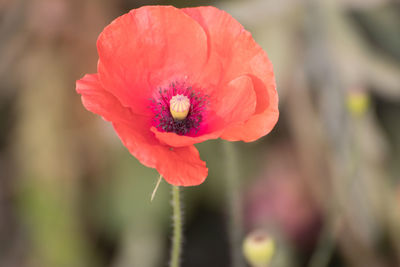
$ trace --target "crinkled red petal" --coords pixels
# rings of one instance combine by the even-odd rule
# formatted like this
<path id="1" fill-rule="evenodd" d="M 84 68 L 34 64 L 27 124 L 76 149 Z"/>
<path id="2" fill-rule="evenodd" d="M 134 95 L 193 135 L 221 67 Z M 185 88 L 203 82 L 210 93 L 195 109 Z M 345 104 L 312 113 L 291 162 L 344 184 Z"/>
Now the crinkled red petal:
<path id="1" fill-rule="evenodd" d="M 148 131 L 147 125 L 141 125 L 140 121 L 139 123 L 135 123 L 135 128 L 123 124 L 113 123 L 114 128 L 124 144 L 128 149 L 140 162 L 146 166 L 154 168 L 161 174 L 168 183 L 179 186 L 192 186 L 201 184 L 206 178 L 208 173 L 208 169 L 205 162 L 200 159 L 199 152 L 193 145 L 184 147 L 172 148 L 160 144 L 159 142 L 150 131 Z"/>
<path id="2" fill-rule="evenodd" d="M 260 81 L 260 79 L 253 77 L 253 82 L 257 98 L 257 103 L 256 112 L 246 121 L 237 123 L 226 128 L 224 132 L 221 136 L 221 138 L 229 141 L 239 141 L 252 142 L 269 133 L 273 129 L 277 122 L 279 117 L 278 104 L 278 95 L 275 89 L 275 83 L 270 84 L 268 87 Z"/>
<path id="3" fill-rule="evenodd" d="M 118 99 L 104 89 L 100 82 L 97 74 L 87 74 L 81 79 L 76 82 L 76 90 L 81 96 L 82 102 L 86 109 L 92 112 L 102 116 L 105 120 L 109 121 L 118 122 L 129 124 L 134 121 L 134 115 L 131 110 L 122 106 Z"/>
<path id="4" fill-rule="evenodd" d="M 196 80 L 201 73 L 207 60 L 207 43 L 206 34 L 199 24 L 180 10 L 170 6 L 146 6 L 132 11 L 118 18 L 103 30 L 98 39 L 97 45 L 99 56 L 98 72 L 102 83 L 106 89 L 118 98 L 123 105 L 131 108 L 134 113 L 145 114 L 149 113 L 148 104 L 149 98 L 153 97 L 158 88 L 169 86 L 171 82 Z"/>
<path id="5" fill-rule="evenodd" d="M 235 124 L 227 128 L 221 138 L 233 141 L 243 140 L 248 142 L 253 141 L 269 133 L 276 123 L 279 116 L 278 107 L 278 99 L 272 66 L 266 54 L 258 44 L 254 40 L 249 32 L 244 29 L 242 25 L 225 12 L 213 7 L 184 8 L 183 11 L 196 20 L 203 28 L 207 35 L 211 53 L 209 61 L 212 70 L 222 69 L 223 71 L 218 82 L 223 84 L 241 75 L 248 75 L 252 80 L 256 96 L 256 106 L 255 113 L 247 121 L 239 121 Z"/>

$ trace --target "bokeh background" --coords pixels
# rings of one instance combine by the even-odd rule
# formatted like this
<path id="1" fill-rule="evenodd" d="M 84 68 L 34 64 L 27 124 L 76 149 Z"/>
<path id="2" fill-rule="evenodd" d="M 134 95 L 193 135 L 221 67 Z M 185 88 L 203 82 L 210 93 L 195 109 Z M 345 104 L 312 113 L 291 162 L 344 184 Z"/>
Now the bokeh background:
<path id="1" fill-rule="evenodd" d="M 157 172 L 141 165 L 122 145 L 109 123 L 85 110 L 75 90 L 75 81 L 87 73 L 96 73 L 97 53 L 95 40 L 103 28 L 115 18 L 131 9 L 150 4 L 170 4 L 180 7 L 204 5 L 214 5 L 229 12 L 251 32 L 256 40 L 267 52 L 274 66 L 280 99 L 280 120 L 271 134 L 254 143 L 235 143 L 232 147 L 219 140 L 209 141 L 197 146 L 209 169 L 209 176 L 203 185 L 184 189 L 185 227 L 183 267 L 233 267 L 228 234 L 232 225 L 229 175 L 239 175 L 236 216 L 242 226 L 237 232 L 240 238 L 257 229 L 263 229 L 276 241 L 277 250 L 270 266 L 317 267 L 337 266 L 382 267 L 400 266 L 400 186 L 400 3 L 394 0 L 228 0 L 224 1 L 44 0 L 0 0 L 0 267 L 146 267 L 167 266 L 171 227 L 170 186 L 163 181 L 154 200 L 150 204 L 150 196 L 158 177 Z M 234 173 L 231 160 L 237 161 Z M 236 250 L 234 257 L 242 258 Z"/>

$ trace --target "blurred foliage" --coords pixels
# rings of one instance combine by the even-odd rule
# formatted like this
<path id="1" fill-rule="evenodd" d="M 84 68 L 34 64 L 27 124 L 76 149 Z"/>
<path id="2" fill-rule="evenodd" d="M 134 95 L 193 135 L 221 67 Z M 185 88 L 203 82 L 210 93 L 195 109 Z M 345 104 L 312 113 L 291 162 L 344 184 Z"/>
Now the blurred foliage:
<path id="1" fill-rule="evenodd" d="M 280 99 L 281 116 L 278 125 L 270 135 L 254 143 L 234 143 L 238 171 L 227 167 L 224 144 L 218 140 L 208 141 L 197 146 L 209 169 L 209 176 L 202 186 L 184 189 L 185 231 L 183 266 L 230 266 L 228 229 L 231 224 L 226 196 L 229 185 L 227 174 L 240 176 L 240 196 L 236 215 L 242 222 L 237 235 L 239 239 L 256 229 L 263 229 L 275 239 L 276 252 L 270 266 L 357 266 L 388 267 L 400 265 L 400 190 L 399 185 L 400 163 L 400 4 L 393 0 L 296 0 L 152 1 L 120 0 L 111 1 L 45 0 L 5 0 L 0 2 L 0 266 L 9 267 L 132 266 L 143 267 L 166 266 L 169 247 L 170 221 L 169 186 L 163 181 L 154 200 L 150 203 L 150 196 L 158 176 L 157 172 L 143 166 L 123 147 L 111 126 L 100 118 L 84 110 L 75 91 L 75 81 L 87 73 L 96 72 L 96 39 L 102 28 L 114 18 L 132 9 L 147 4 L 171 4 L 179 7 L 205 5 L 214 5 L 229 12 L 247 28 L 267 52 L 274 66 Z"/>

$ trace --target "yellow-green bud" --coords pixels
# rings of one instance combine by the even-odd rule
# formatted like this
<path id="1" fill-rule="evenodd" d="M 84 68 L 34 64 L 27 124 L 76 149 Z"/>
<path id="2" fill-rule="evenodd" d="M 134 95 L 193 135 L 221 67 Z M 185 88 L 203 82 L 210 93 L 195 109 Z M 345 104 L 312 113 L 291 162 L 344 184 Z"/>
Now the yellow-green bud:
<path id="1" fill-rule="evenodd" d="M 367 110 L 369 106 L 369 102 L 370 103 L 368 94 L 364 92 L 350 92 L 347 97 L 347 107 L 350 113 L 355 116 L 359 116 L 364 114 Z"/>
<path id="2" fill-rule="evenodd" d="M 257 230 L 250 233 L 245 239 L 243 245 L 243 252 L 245 257 L 249 264 L 253 267 L 267 267 L 270 262 L 275 251 L 275 245 L 274 240 L 270 237 L 266 231 L 262 230 Z"/>

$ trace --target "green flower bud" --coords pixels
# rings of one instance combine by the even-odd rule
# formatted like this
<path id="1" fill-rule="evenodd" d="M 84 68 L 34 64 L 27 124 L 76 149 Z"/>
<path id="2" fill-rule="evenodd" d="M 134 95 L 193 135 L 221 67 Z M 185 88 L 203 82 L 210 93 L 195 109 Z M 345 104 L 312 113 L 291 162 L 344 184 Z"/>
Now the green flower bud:
<path id="1" fill-rule="evenodd" d="M 370 100 L 368 94 L 365 92 L 350 92 L 347 97 L 347 107 L 350 113 L 354 116 L 358 117 L 365 114 L 368 109 L 370 105 Z"/>
<path id="2" fill-rule="evenodd" d="M 275 244 L 274 240 L 270 237 L 266 231 L 262 230 L 257 230 L 252 232 L 248 235 L 244 241 L 243 246 L 243 252 L 245 257 L 249 264 L 253 267 L 266 267 L 270 262 L 275 251 Z"/>

